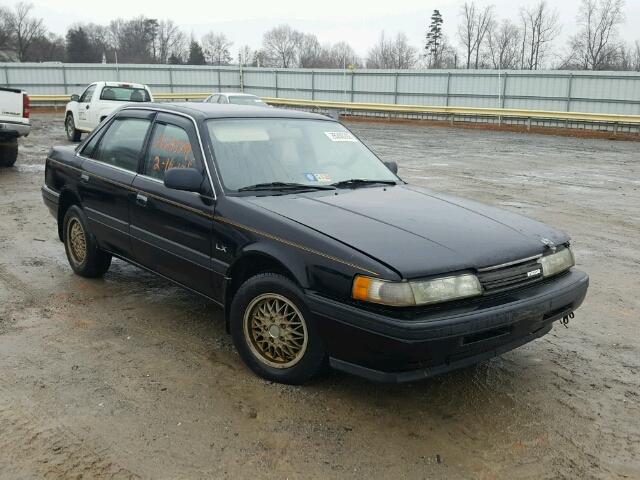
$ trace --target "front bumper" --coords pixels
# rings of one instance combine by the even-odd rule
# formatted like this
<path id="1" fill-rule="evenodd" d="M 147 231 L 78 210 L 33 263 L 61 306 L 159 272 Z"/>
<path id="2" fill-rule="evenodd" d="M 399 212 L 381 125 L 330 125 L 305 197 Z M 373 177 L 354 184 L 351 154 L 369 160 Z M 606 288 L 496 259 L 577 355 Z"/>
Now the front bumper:
<path id="1" fill-rule="evenodd" d="M 10 139 L 29 135 L 31 127 L 29 123 L 0 122 L 0 139 Z"/>
<path id="2" fill-rule="evenodd" d="M 376 381 L 393 383 L 418 380 L 478 362 L 506 352 L 544 335 L 551 329 L 552 323 L 578 308 L 586 296 L 589 280 L 584 272 L 573 269 L 568 273 L 535 285 L 494 297 L 488 297 L 470 305 L 437 310 L 409 320 L 390 317 L 322 297 L 313 293 L 307 293 L 307 302 L 316 319 L 333 367 L 354 374 Z"/>

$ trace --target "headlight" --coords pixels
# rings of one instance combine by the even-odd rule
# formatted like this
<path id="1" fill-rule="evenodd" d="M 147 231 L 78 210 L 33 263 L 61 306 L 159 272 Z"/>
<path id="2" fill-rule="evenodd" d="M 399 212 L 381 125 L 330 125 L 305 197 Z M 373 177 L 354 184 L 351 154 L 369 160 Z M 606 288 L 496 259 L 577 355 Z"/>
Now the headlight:
<path id="1" fill-rule="evenodd" d="M 575 260 L 572 252 L 570 248 L 565 248 L 552 254 L 541 257 L 539 261 L 542 267 L 544 277 L 549 277 L 567 270 L 575 265 Z"/>
<path id="2" fill-rule="evenodd" d="M 352 297 L 357 300 L 393 306 L 413 306 L 429 304 L 476 296 L 482 294 L 482 288 L 476 276 L 471 274 L 464 274 L 456 276 L 445 277 L 428 280 L 423 280 L 404 282 L 392 282 L 364 276 L 356 276 L 353 284 Z"/>

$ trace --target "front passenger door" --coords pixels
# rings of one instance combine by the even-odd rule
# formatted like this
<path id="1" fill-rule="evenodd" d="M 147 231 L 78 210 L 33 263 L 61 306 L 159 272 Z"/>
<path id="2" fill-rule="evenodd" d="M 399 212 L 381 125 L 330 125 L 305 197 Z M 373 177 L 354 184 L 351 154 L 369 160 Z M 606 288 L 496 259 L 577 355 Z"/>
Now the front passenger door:
<path id="1" fill-rule="evenodd" d="M 74 120 L 76 123 L 76 127 L 82 130 L 91 130 L 90 113 L 89 111 L 94 92 L 96 88 L 96 84 L 92 84 L 85 90 L 78 101 L 78 118 Z"/>
<path id="2" fill-rule="evenodd" d="M 211 240 L 212 236 L 214 206 L 213 193 L 206 173 L 200 148 L 193 123 L 185 117 L 166 113 L 159 113 L 155 122 L 141 169 L 133 184 L 137 194 L 130 202 L 132 244 L 135 259 L 144 266 L 208 296 L 215 296 L 212 284 Z M 165 172 L 172 168 L 195 168 L 204 174 L 201 193 L 186 192 L 166 188 L 163 182 Z"/>

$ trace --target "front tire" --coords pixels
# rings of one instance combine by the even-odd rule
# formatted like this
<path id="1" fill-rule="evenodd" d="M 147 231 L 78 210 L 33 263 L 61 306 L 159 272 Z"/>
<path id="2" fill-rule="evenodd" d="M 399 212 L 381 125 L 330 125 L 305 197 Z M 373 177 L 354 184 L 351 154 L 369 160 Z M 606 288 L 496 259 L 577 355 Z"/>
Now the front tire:
<path id="1" fill-rule="evenodd" d="M 94 236 L 90 230 L 87 218 L 81 208 L 73 204 L 66 212 L 63 223 L 63 240 L 67 257 L 70 265 L 76 274 L 89 278 L 98 278 L 103 276 L 108 270 L 110 266 L 112 258 L 110 254 L 100 249 Z"/>
<path id="2" fill-rule="evenodd" d="M 289 384 L 300 384 L 306 382 L 319 373 L 325 363 L 326 355 L 313 318 L 303 299 L 303 293 L 295 283 L 283 275 L 270 273 L 253 276 L 243 284 L 233 298 L 230 315 L 230 327 L 233 341 L 241 357 L 253 372 L 267 380 Z"/>
<path id="3" fill-rule="evenodd" d="M 12 140 L 4 141 L 0 142 L 0 167 L 12 167 L 15 163 L 17 159 L 18 153 L 18 139 L 10 139 Z"/>
<path id="4" fill-rule="evenodd" d="M 68 113 L 65 120 L 65 127 L 66 135 L 69 141 L 74 142 L 79 142 L 81 139 L 81 131 L 76 129 L 75 124 L 74 118 L 72 113 Z"/>

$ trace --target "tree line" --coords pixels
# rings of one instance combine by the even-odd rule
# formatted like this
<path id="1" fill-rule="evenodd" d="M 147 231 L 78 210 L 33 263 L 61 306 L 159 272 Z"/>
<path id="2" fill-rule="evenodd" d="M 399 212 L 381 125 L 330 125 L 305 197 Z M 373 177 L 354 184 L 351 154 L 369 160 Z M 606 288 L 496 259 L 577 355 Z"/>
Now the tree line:
<path id="1" fill-rule="evenodd" d="M 457 19 L 456 36 L 451 40 L 444 32 L 445 20 L 439 10 L 434 10 L 426 29 L 424 45 L 419 49 L 412 45 L 404 32 L 390 37 L 383 32 L 364 58 L 359 57 L 346 41 L 323 45 L 314 34 L 301 32 L 285 24 L 273 28 L 264 33 L 261 47 L 255 50 L 246 45 L 236 47 L 237 56 L 231 55 L 234 44 L 225 34 L 211 31 L 198 38 L 185 32 L 170 19 L 157 19 L 144 16 L 127 19 L 118 18 L 105 25 L 90 23 L 77 23 L 70 26 L 63 37 L 47 30 L 43 19 L 34 15 L 32 3 L 20 2 L 11 7 L 0 6 L 0 60 L 26 62 L 60 61 L 82 63 L 111 63 L 219 65 L 241 64 L 248 66 L 291 68 L 390 68 L 397 69 L 422 68 L 513 69 L 640 70 L 640 41 L 629 43 L 620 38 L 619 28 L 625 20 L 625 0 L 582 0 L 576 16 L 577 31 L 564 46 L 558 42 L 562 30 L 557 11 L 545 0 L 522 7 L 517 18 L 501 18 L 493 5 L 472 0 L 462 6 Z"/>

